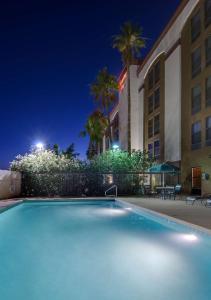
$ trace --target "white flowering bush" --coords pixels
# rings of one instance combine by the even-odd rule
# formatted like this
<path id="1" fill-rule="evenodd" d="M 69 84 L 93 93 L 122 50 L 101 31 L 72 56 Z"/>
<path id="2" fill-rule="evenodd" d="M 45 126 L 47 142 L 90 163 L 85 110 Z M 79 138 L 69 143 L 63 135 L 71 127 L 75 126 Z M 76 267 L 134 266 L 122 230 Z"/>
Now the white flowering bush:
<path id="1" fill-rule="evenodd" d="M 15 160 L 11 162 L 10 166 L 11 170 L 18 171 L 25 173 L 49 173 L 47 174 L 58 172 L 65 172 L 69 171 L 78 170 L 80 166 L 80 161 L 76 159 L 69 159 L 64 156 L 66 155 L 56 155 L 53 151 L 49 150 L 45 150 L 41 151 L 35 151 L 31 153 L 23 155 L 24 156 L 18 155 Z"/>
<path id="2" fill-rule="evenodd" d="M 10 166 L 11 170 L 21 172 L 23 176 L 23 184 L 22 188 L 23 194 L 30 196 L 41 195 L 59 195 L 66 173 L 75 172 L 79 172 L 82 166 L 81 162 L 77 159 L 73 158 L 68 158 L 62 154 L 57 154 L 50 150 L 44 150 L 38 151 L 38 150 L 22 156 L 18 155 L 15 160 L 11 162 Z"/>
<path id="3" fill-rule="evenodd" d="M 65 153 L 60 153 L 49 150 L 37 150 L 22 156 L 20 154 L 10 165 L 12 171 L 18 171 L 22 173 L 22 194 L 28 196 L 44 196 L 69 195 L 80 196 L 85 194 L 92 196 L 102 195 L 107 187 L 105 186 L 111 182 L 107 182 L 107 174 L 113 174 L 108 178 L 112 177 L 112 184 L 117 184 L 120 194 L 139 194 L 142 189 L 144 177 L 140 174 L 145 172 L 153 163 L 153 159 L 151 159 L 146 151 L 134 151 L 130 154 L 125 151 L 108 151 L 96 157 L 88 162 L 83 162 L 74 157 L 65 155 Z"/>

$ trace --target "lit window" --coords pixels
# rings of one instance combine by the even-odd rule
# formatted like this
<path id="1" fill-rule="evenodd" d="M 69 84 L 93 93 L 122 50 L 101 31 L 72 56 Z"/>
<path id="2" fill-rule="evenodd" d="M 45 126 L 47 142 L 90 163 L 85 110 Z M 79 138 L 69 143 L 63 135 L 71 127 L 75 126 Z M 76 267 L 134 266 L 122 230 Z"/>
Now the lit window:
<path id="1" fill-rule="evenodd" d="M 207 27 L 211 22 L 211 0 L 205 0 L 204 8 L 205 14 L 205 27 Z"/>
<path id="2" fill-rule="evenodd" d="M 160 116 L 158 115 L 157 114 L 154 118 L 154 135 L 158 134 L 160 130 Z"/>
<path id="3" fill-rule="evenodd" d="M 192 42 L 196 40 L 196 38 L 200 35 L 201 29 L 201 25 L 200 10 L 192 17 L 191 22 L 191 36 Z"/>
<path id="4" fill-rule="evenodd" d="M 160 105 L 160 89 L 159 88 L 155 91 L 154 96 L 154 109 L 157 109 Z"/>
<path id="5" fill-rule="evenodd" d="M 209 66 L 207 65 L 211 64 L 211 36 L 210 36 L 206 39 L 205 43 L 206 55 L 206 65 Z"/>
<path id="6" fill-rule="evenodd" d="M 153 111 L 153 95 L 151 95 L 148 99 L 148 114 L 152 113 Z"/>
<path id="7" fill-rule="evenodd" d="M 207 146 L 211 146 L 211 116 L 210 116 L 206 118 L 206 144 Z"/>
<path id="8" fill-rule="evenodd" d="M 154 142 L 154 156 L 155 158 L 159 158 L 160 154 L 160 141 L 158 140 Z"/>
<path id="9" fill-rule="evenodd" d="M 152 119 L 148 121 L 148 138 L 151 138 L 153 135 L 153 119 Z"/>
<path id="10" fill-rule="evenodd" d="M 200 111 L 201 109 L 201 89 L 199 85 L 195 86 L 192 90 L 192 114 L 194 114 Z"/>
<path id="11" fill-rule="evenodd" d="M 192 53 L 192 77 L 194 77 L 201 72 L 201 50 L 202 49 L 198 48 Z"/>
<path id="12" fill-rule="evenodd" d="M 193 124 L 192 125 L 192 150 L 195 150 L 201 148 L 201 122 L 199 121 Z"/>
<path id="13" fill-rule="evenodd" d="M 206 106 L 211 106 L 211 76 L 207 78 L 206 83 Z"/>

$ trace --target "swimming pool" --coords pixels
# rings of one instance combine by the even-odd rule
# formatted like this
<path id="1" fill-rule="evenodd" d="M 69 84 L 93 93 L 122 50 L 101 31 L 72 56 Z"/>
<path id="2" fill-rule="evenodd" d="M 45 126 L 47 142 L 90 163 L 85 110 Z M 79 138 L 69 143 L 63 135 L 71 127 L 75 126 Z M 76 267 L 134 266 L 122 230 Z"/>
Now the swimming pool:
<path id="1" fill-rule="evenodd" d="M 33 202 L 20 204 L 0 214 L 0 300 L 64 300 L 68 299 L 81 300 L 148 300 L 154 299 L 161 300 L 201 300 L 210 299 L 211 291 L 211 240 L 210 236 L 194 229 L 168 220 L 142 210 L 136 210 L 117 201 L 75 201 L 71 202 Z"/>

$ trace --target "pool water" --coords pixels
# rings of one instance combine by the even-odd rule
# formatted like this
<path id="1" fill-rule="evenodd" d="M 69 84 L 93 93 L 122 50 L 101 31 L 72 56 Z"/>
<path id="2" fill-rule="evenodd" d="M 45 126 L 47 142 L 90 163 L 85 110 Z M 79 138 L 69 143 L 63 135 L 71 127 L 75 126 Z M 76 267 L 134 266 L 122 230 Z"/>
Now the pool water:
<path id="1" fill-rule="evenodd" d="M 138 213 L 132 209 L 122 206 L 116 201 L 78 201 L 73 202 L 61 202 L 23 203 L 0 214 L 0 299 L 5 300 L 96 300 L 171 300 L 200 300 L 211 299 L 211 239 L 208 235 L 195 231 L 190 227 L 170 222 L 140 210 Z"/>

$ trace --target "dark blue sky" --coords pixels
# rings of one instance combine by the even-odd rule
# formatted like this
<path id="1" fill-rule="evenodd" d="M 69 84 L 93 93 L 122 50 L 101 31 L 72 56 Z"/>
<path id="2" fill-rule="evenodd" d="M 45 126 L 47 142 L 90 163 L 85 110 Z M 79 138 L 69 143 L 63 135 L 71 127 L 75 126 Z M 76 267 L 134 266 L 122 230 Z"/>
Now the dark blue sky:
<path id="1" fill-rule="evenodd" d="M 129 20 L 140 23 L 144 30 L 144 36 L 148 38 L 147 49 L 143 51 L 144 56 L 152 45 L 180 2 L 180 0 L 163 0 L 151 1 L 147 0 L 79 1 L 18 1 L 2 1 L 0 12 L 0 168 L 6 168 L 9 162 L 18 154 L 23 154 L 28 151 L 33 143 L 41 140 L 48 144 L 58 143 L 63 148 L 74 141 L 77 150 L 84 158 L 87 147 L 87 139 L 79 138 L 79 133 L 82 129 L 86 119 L 94 107 L 89 92 L 89 85 L 94 79 L 99 69 L 106 66 L 117 76 L 121 70 L 121 61 L 119 55 L 111 46 L 111 36 L 118 33 L 120 25 L 125 21 Z"/>

